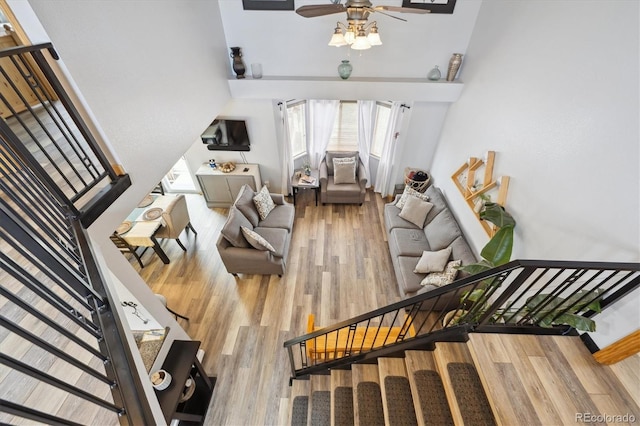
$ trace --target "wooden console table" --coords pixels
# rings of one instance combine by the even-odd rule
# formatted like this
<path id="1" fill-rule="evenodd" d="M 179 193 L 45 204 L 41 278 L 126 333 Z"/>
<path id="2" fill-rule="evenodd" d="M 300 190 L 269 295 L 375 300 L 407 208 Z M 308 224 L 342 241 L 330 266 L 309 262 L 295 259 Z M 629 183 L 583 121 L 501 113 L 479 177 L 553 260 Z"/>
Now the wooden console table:
<path id="1" fill-rule="evenodd" d="M 202 424 L 204 420 L 215 384 L 216 378 L 207 376 L 196 355 L 201 342 L 191 341 L 175 340 L 172 345 L 161 368 L 172 374 L 172 380 L 168 388 L 161 391 L 155 391 L 167 424 L 170 424 L 173 418 L 189 424 Z M 178 402 L 184 390 L 185 383 L 190 376 L 194 379 L 196 388 L 191 398 L 182 403 Z"/>

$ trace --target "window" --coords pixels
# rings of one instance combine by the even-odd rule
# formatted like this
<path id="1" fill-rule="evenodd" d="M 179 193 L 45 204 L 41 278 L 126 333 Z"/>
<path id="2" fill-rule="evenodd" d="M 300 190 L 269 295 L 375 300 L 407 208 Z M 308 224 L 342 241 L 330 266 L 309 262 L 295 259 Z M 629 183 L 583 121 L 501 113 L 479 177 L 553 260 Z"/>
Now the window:
<path id="1" fill-rule="evenodd" d="M 341 101 L 339 107 L 327 150 L 336 151 L 358 151 L 358 106 L 356 101 Z"/>
<path id="2" fill-rule="evenodd" d="M 384 145 L 384 141 L 389 124 L 391 106 L 389 103 L 377 102 L 376 111 L 376 118 L 375 122 L 374 135 L 370 152 L 373 156 L 380 157 L 382 154 L 382 150 Z"/>
<path id="3" fill-rule="evenodd" d="M 338 110 L 327 149 L 334 151 L 358 151 L 358 105 L 356 101 L 341 101 Z M 306 154 L 306 136 L 307 132 L 306 125 L 307 105 L 305 100 L 288 103 L 288 122 L 291 141 L 293 159 Z M 381 156 L 390 117 L 391 106 L 390 102 L 377 102 L 374 135 L 370 152 L 377 157 Z"/>
<path id="4" fill-rule="evenodd" d="M 288 123 L 291 142 L 292 153 L 293 159 L 306 153 L 306 101 L 300 101 L 287 105 L 288 117 Z"/>

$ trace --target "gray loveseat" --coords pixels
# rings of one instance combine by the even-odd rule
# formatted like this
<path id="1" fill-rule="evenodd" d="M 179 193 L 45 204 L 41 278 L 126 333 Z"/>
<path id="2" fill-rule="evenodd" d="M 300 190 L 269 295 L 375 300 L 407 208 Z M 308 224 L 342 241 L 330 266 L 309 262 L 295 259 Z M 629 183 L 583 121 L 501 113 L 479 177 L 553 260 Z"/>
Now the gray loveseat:
<path id="1" fill-rule="evenodd" d="M 286 202 L 282 194 L 269 194 L 276 206 L 262 221 L 252 198 L 257 194 L 247 185 L 243 185 L 234 203 L 230 208 L 228 217 L 222 229 L 216 245 L 222 260 L 228 272 L 237 275 L 238 273 L 267 275 L 276 274 L 280 276 L 284 273 L 290 244 L 295 214 L 294 206 Z M 254 248 L 241 232 L 241 225 L 253 231 L 263 238 L 272 246 L 273 250 Z"/>
<path id="2" fill-rule="evenodd" d="M 434 186 L 430 186 L 425 192 L 433 206 L 426 217 L 424 227 L 419 227 L 399 216 L 401 211 L 396 205 L 400 195 L 391 203 L 386 204 L 384 208 L 384 218 L 390 252 L 401 297 L 406 298 L 427 292 L 438 287 L 428 284 L 424 286 L 420 284 L 427 274 L 414 273 L 414 270 L 424 251 L 437 251 L 451 246 L 451 254 L 449 260 L 461 260 L 463 265 L 477 262 L 477 258 L 465 239 L 441 191 Z M 454 300 L 441 300 L 435 310 L 446 310 Z M 465 273 L 461 271 L 457 274 L 457 279 L 464 277 Z M 430 309 L 431 306 L 423 306 L 423 309 Z"/>

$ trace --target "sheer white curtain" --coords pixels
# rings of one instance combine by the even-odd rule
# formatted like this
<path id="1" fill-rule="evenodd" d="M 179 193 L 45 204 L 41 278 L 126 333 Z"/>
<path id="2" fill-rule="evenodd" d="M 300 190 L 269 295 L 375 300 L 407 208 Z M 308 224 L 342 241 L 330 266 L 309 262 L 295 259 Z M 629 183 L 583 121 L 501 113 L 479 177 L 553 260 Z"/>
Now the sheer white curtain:
<path id="1" fill-rule="evenodd" d="M 388 127 L 385 136 L 384 143 L 377 172 L 375 192 L 379 192 L 383 197 L 393 194 L 391 178 L 396 148 L 396 135 L 399 131 L 402 119 L 402 111 L 401 102 L 393 102 L 391 108 Z"/>
<path id="2" fill-rule="evenodd" d="M 292 151 L 290 134 L 287 103 L 284 100 L 280 105 L 282 132 L 283 138 L 282 161 L 283 169 L 281 185 L 282 191 L 285 195 L 292 194 L 291 179 L 294 172 L 294 160 L 292 155 Z"/>
<path id="3" fill-rule="evenodd" d="M 358 144 L 359 156 L 363 163 L 366 174 L 367 182 L 367 188 L 371 186 L 370 169 L 369 162 L 371 146 L 373 142 L 376 116 L 376 101 L 367 100 L 363 101 L 358 100 Z"/>
<path id="4" fill-rule="evenodd" d="M 308 118 L 308 141 L 307 145 L 309 158 L 312 168 L 318 168 L 321 161 L 325 154 L 331 135 L 339 104 L 339 100 L 308 100 L 308 107 L 309 111 Z"/>

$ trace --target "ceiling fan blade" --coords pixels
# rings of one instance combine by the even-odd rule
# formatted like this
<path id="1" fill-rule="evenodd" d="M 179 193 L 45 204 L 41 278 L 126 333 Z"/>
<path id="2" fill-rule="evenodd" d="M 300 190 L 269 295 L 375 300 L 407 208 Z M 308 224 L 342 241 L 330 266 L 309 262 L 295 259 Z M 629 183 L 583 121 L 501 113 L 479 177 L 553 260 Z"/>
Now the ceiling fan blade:
<path id="1" fill-rule="evenodd" d="M 309 5 L 300 7 L 296 9 L 296 13 L 304 17 L 308 18 L 321 16 L 338 13 L 345 12 L 346 10 L 345 6 L 340 4 L 330 4 L 328 5 Z"/>
<path id="2" fill-rule="evenodd" d="M 374 8 L 366 8 L 371 12 L 375 12 L 388 16 L 392 18 L 406 22 L 408 21 L 406 19 L 395 16 L 382 11 L 383 10 L 379 8 L 381 7 L 376 7 Z"/>
<path id="3" fill-rule="evenodd" d="M 421 14 L 430 13 L 430 11 L 429 10 L 413 8 L 404 7 L 388 6 L 377 6 L 373 8 L 377 11 L 382 10 L 384 10 L 402 13 L 410 13 Z"/>

